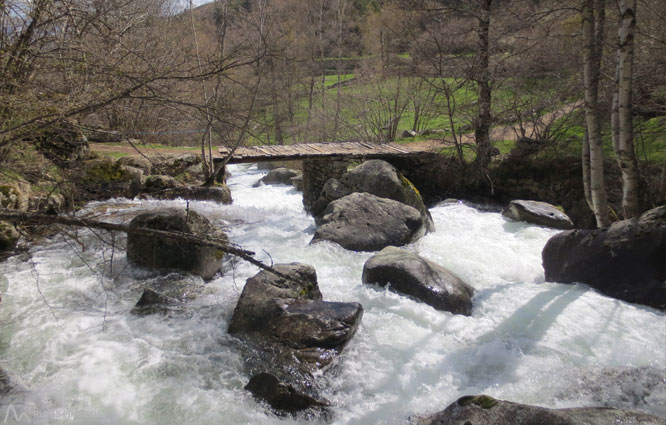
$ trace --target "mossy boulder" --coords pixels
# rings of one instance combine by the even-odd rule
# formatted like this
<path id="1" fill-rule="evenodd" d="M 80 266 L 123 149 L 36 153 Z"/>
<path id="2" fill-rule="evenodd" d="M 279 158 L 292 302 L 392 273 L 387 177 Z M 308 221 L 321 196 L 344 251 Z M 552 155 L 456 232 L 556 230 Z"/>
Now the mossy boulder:
<path id="1" fill-rule="evenodd" d="M 116 162 L 120 165 L 134 167 L 142 170 L 144 175 L 148 176 L 152 174 L 153 165 L 148 159 L 140 157 L 134 156 L 127 156 L 119 158 Z"/>
<path id="2" fill-rule="evenodd" d="M 0 221 L 0 253 L 9 251 L 13 250 L 16 246 L 20 237 L 20 235 L 13 225 L 9 223 L 4 221 Z"/>
<path id="3" fill-rule="evenodd" d="M 331 179 L 325 185 L 319 198 L 313 206 L 312 211 L 316 221 L 322 216 L 329 203 L 353 193 L 368 193 L 378 197 L 396 201 L 414 208 L 420 212 L 426 233 L 435 230 L 434 222 L 421 197 L 420 193 L 413 184 L 392 165 L 382 160 L 370 160 L 363 163 L 343 174 L 338 181 Z"/>
<path id="4" fill-rule="evenodd" d="M 173 177 L 165 175 L 153 175 L 146 177 L 145 182 L 142 188 L 142 192 L 147 193 L 154 193 L 162 191 L 176 188 L 180 188 L 182 185 Z"/>
<path id="5" fill-rule="evenodd" d="M 86 200 L 100 200 L 118 197 L 132 198 L 139 193 L 143 184 L 143 174 L 141 170 L 135 168 L 122 165 L 107 159 L 99 159 L 84 162 L 79 172 L 78 186 L 81 191 L 82 198 Z"/>
<path id="6" fill-rule="evenodd" d="M 31 193 L 31 187 L 29 183 L 21 181 L 16 181 L 9 183 L 0 183 L 0 208 L 3 208 L 21 211 L 27 211 L 29 206 L 29 201 Z"/>
<path id="7" fill-rule="evenodd" d="M 202 161 L 201 156 L 194 154 L 188 154 L 175 157 L 169 157 L 156 164 L 162 174 L 181 179 L 182 180 L 188 180 L 188 178 L 192 178 L 187 171 L 190 168 L 194 166 L 201 166 Z"/>

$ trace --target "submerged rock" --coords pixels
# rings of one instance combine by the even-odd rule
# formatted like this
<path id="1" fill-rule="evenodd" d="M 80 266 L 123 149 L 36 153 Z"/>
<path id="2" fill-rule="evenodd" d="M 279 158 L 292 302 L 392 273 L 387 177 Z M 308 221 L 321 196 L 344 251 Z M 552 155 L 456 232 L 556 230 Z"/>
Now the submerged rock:
<path id="1" fill-rule="evenodd" d="M 145 281 L 145 287 L 141 296 L 134 308 L 132 309 L 132 313 L 137 315 L 164 314 L 173 309 L 186 302 L 194 299 L 203 292 L 204 286 L 199 279 L 179 273 L 172 273 Z"/>
<path id="2" fill-rule="evenodd" d="M 365 284 L 377 284 L 383 286 L 390 284 L 390 289 L 413 297 L 439 310 L 451 312 L 455 314 L 471 315 L 474 289 L 445 268 L 424 258 L 405 250 L 389 246 L 369 259 L 364 265 L 362 279 Z"/>
<path id="3" fill-rule="evenodd" d="M 0 368 L 0 397 L 19 392 L 27 391 L 25 387 L 7 372 L 4 369 Z"/>
<path id="4" fill-rule="evenodd" d="M 178 300 L 156 291 L 150 288 L 145 288 L 142 295 L 135 306 L 132 310 L 132 313 L 139 315 L 147 315 L 166 312 L 169 306 L 173 306 L 178 304 Z"/>
<path id="5" fill-rule="evenodd" d="M 147 199 L 172 200 L 179 199 L 203 201 L 210 201 L 225 204 L 232 204 L 231 190 L 225 185 L 222 186 L 212 186 L 208 187 L 202 186 L 175 187 L 143 194 L 140 198 Z"/>
<path id="6" fill-rule="evenodd" d="M 174 269 L 183 270 L 200 276 L 204 279 L 210 279 L 219 271 L 224 253 L 213 247 L 200 246 L 193 243 L 176 241 L 172 239 L 151 235 L 140 235 L 129 231 L 127 245 L 127 257 L 130 264 L 142 267 L 150 267 L 160 269 Z M 226 242 L 226 235 L 214 228 L 208 219 L 194 211 L 173 208 L 160 211 L 144 213 L 139 215 L 130 222 L 129 229 L 144 228 L 189 234 L 217 238 Z"/>
<path id="7" fill-rule="evenodd" d="M 247 281 L 233 314 L 229 327 L 229 333 L 243 337 L 248 343 L 249 354 L 245 356 L 252 379 L 247 388 L 259 399 L 266 402 L 279 412 L 287 413 L 323 407 L 329 403 L 319 397 L 314 373 L 328 366 L 344 348 L 356 331 L 361 319 L 363 310 L 359 303 L 324 302 L 318 287 L 316 272 L 310 265 L 294 263 L 274 265 L 275 270 L 289 278 L 284 278 L 263 270 Z"/>
<path id="8" fill-rule="evenodd" d="M 353 193 L 328 204 L 311 243 L 323 240 L 336 242 L 346 249 L 360 251 L 376 251 L 391 245 L 396 246 L 402 246 L 418 239 L 425 234 L 426 230 L 420 212 L 414 208 L 394 200 L 379 197 L 366 193 Z"/>
<path id="9" fill-rule="evenodd" d="M 598 370 L 588 370 L 572 372 L 571 385 L 557 394 L 556 399 L 589 404 L 594 406 L 618 408 L 634 410 L 666 417 L 666 369 L 649 367 L 606 367 Z"/>
<path id="10" fill-rule="evenodd" d="M 310 394 L 302 388 L 298 388 L 291 384 L 280 380 L 275 376 L 269 373 L 262 372 L 253 376 L 245 387 L 245 389 L 252 393 L 255 398 L 263 401 L 270 405 L 274 410 L 280 413 L 288 413 L 293 414 L 301 412 L 305 410 L 318 410 L 331 406 L 327 400 L 318 398 L 317 395 Z"/>
<path id="11" fill-rule="evenodd" d="M 292 179 L 302 174 L 297 170 L 282 167 L 276 168 L 268 172 L 268 174 L 263 177 L 252 186 L 257 187 L 263 184 L 270 185 L 279 184 L 292 185 Z"/>
<path id="12" fill-rule="evenodd" d="M 629 302 L 641 304 L 660 309 L 666 309 L 666 271 L 664 266 L 666 255 L 666 206 L 661 206 L 645 213 L 638 218 L 616 222 L 605 228 L 593 230 L 572 230 L 562 232 L 552 237 L 546 244 L 542 252 L 542 257 L 546 280 L 554 282 L 567 283 L 583 282 L 606 295 Z"/>
<path id="13" fill-rule="evenodd" d="M 632 425 L 637 424 L 666 425 L 666 419 L 642 413 L 618 409 L 594 407 L 585 408 L 551 409 L 543 407 L 520 404 L 507 401 L 497 400 L 485 395 L 462 397 L 442 411 L 431 416 L 411 419 L 412 425 L 562 425 L 609 425 L 613 424 Z"/>
<path id="14" fill-rule="evenodd" d="M 502 214 L 506 217 L 516 221 L 522 221 L 543 226 L 566 230 L 574 228 L 573 223 L 567 215 L 552 205 L 544 202 L 525 200 L 514 200 L 503 210 Z"/>
<path id="15" fill-rule="evenodd" d="M 303 192 L 303 178 L 302 174 L 300 174 L 290 179 L 291 183 L 297 191 Z"/>

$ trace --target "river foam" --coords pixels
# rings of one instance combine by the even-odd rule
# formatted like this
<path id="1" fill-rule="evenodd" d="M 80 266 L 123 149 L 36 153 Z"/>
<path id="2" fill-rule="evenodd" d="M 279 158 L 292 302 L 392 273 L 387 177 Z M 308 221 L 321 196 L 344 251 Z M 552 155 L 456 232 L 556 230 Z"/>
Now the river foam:
<path id="1" fill-rule="evenodd" d="M 308 244 L 315 230 L 313 220 L 302 210 L 301 194 L 287 186 L 250 187 L 262 174 L 253 167 L 234 166 L 229 183 L 235 202 L 227 207 L 206 202 L 191 202 L 189 206 L 229 229 L 229 238 L 267 262 L 304 262 L 316 267 L 321 291 L 328 301 L 359 301 L 366 309 L 360 328 L 331 371 L 323 376 L 326 397 L 332 401 L 334 424 L 402 424 L 409 415 L 438 412 L 461 395 L 485 393 L 498 398 L 553 407 L 565 407 L 598 404 L 598 395 L 572 390 L 607 368 L 644 367 L 666 368 L 666 322 L 661 312 L 604 297 L 583 285 L 564 285 L 544 281 L 540 252 L 554 230 L 508 221 L 496 213 L 480 212 L 464 204 L 447 203 L 430 210 L 438 230 L 406 248 L 448 268 L 477 289 L 472 317 L 448 314 L 386 290 L 361 284 L 362 265 L 373 254 L 350 252 L 332 243 Z M 203 295 L 171 314 L 137 317 L 129 313 L 141 292 L 141 281 L 158 278 L 153 273 L 128 267 L 123 249 L 111 249 L 90 232 L 80 231 L 77 240 L 60 238 L 32 248 L 30 256 L 14 257 L 0 265 L 0 366 L 19 376 L 31 391 L 4 401 L 0 408 L 0 421 L 30 418 L 31 423 L 118 424 L 272 424 L 306 423 L 301 419 L 279 418 L 267 412 L 242 389 L 248 380 L 236 340 L 225 331 L 245 280 L 258 270 L 251 265 L 226 260 L 226 273 L 206 284 Z M 123 223 L 140 211 L 187 205 L 182 201 L 113 201 L 89 204 L 83 213 Z M 635 408 L 666 417 L 666 395 L 663 390 L 636 404 Z M 115 241 L 121 248 L 125 238 L 117 236 Z M 201 284 L 200 278 L 182 277 Z"/>

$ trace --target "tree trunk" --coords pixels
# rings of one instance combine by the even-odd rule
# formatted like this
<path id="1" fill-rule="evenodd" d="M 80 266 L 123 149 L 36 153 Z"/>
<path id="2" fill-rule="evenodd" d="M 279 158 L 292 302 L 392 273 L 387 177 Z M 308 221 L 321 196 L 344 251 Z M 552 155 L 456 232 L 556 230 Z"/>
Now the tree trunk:
<path id="1" fill-rule="evenodd" d="M 582 146 L 582 166 L 583 182 L 585 198 L 590 210 L 594 211 L 594 205 L 592 199 L 590 185 L 591 180 L 590 175 L 590 154 L 589 139 L 588 134 L 586 129 L 585 131 Z"/>
<path id="2" fill-rule="evenodd" d="M 636 0 L 617 0 L 620 12 L 618 31 L 618 43 L 616 73 L 616 84 L 613 105 L 613 117 L 612 122 L 613 126 L 614 146 L 618 163 L 622 172 L 623 194 L 622 208 L 625 219 L 638 216 L 640 211 L 639 172 L 633 142 L 632 97 L 633 62 L 634 50 L 634 38 L 636 23 Z"/>
<path id="3" fill-rule="evenodd" d="M 481 0 L 481 5 L 482 9 L 480 13 L 479 20 L 478 34 L 479 40 L 477 82 L 479 91 L 478 108 L 478 113 L 475 124 L 475 138 L 477 151 L 476 164 L 480 171 L 486 170 L 490 162 L 492 148 L 490 139 L 492 94 L 490 84 L 490 42 L 489 38 L 490 24 L 490 16 L 492 0 Z"/>
<path id="4" fill-rule="evenodd" d="M 594 213 L 598 227 L 603 227 L 610 224 L 610 219 L 604 177 L 603 158 L 598 98 L 603 36 L 603 29 L 605 17 L 604 4 L 606 0 L 583 0 L 582 21 L 583 49 L 583 72 L 585 92 L 585 111 L 587 132 L 589 144 L 589 163 L 590 177 L 589 184 Z"/>
<path id="5" fill-rule="evenodd" d="M 274 135 L 275 141 L 277 145 L 282 145 L 284 144 L 282 128 L 282 115 L 279 102 L 278 93 L 276 70 L 274 64 L 274 59 L 270 59 L 271 85 L 272 106 L 273 112 L 273 121 Z"/>

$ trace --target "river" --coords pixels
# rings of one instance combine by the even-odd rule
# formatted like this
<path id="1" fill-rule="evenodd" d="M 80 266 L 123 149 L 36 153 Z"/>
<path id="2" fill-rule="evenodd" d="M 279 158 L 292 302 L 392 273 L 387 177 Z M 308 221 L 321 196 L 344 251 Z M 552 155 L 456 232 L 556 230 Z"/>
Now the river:
<path id="1" fill-rule="evenodd" d="M 207 202 L 192 202 L 189 206 L 229 229 L 229 238 L 267 262 L 302 262 L 315 266 L 324 300 L 361 302 L 365 311 L 360 328 L 331 371 L 323 376 L 324 396 L 333 403 L 333 424 L 402 424 L 409 415 L 437 412 L 462 395 L 485 393 L 497 398 L 552 407 L 598 405 L 599 394 L 576 390 L 587 378 L 610 368 L 641 367 L 666 368 L 666 322 L 662 312 L 604 297 L 585 286 L 545 283 L 540 251 L 554 230 L 507 221 L 499 213 L 481 212 L 461 203 L 446 203 L 430 210 L 438 230 L 406 248 L 452 270 L 476 289 L 472 317 L 449 314 L 391 292 L 361 283 L 362 264 L 373 254 L 351 252 L 331 243 L 309 244 L 315 229 L 313 220 L 303 212 L 301 194 L 286 186 L 250 187 L 262 174 L 254 167 L 234 165 L 229 183 L 235 201 L 227 207 Z M 124 252 L 99 241 L 98 235 L 110 242 L 110 235 L 80 231 L 72 238 L 56 238 L 32 248 L 30 253 L 0 263 L 0 366 L 18 376 L 30 390 L 0 404 L 0 421 L 43 424 L 283 424 L 308 423 L 298 418 L 280 418 L 266 412 L 243 388 L 248 381 L 236 340 L 225 332 L 245 280 L 258 271 L 253 265 L 226 260 L 226 274 L 206 283 L 202 295 L 167 315 L 135 316 L 129 312 L 141 294 L 142 282 L 159 279 L 154 273 L 128 267 Z M 107 220 L 121 222 L 144 210 L 186 205 L 184 201 L 131 201 L 120 199 L 88 205 L 81 214 L 102 216 Z M 634 403 L 638 409 L 666 417 L 666 395 L 662 390 Z M 606 388 L 601 400 L 621 399 L 623 389 Z M 113 242 L 122 247 L 125 238 L 118 235 Z M 182 278 L 203 284 L 199 278 Z"/>

